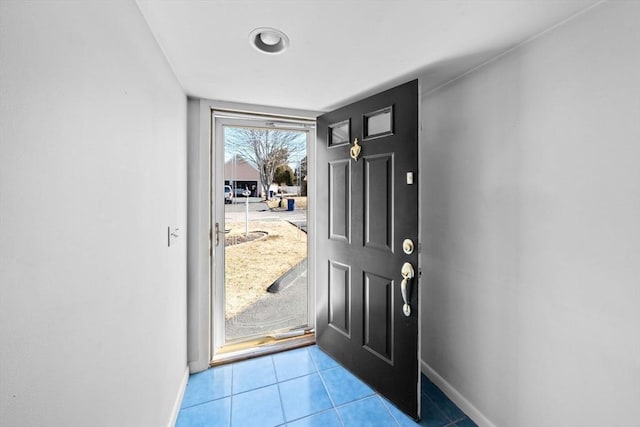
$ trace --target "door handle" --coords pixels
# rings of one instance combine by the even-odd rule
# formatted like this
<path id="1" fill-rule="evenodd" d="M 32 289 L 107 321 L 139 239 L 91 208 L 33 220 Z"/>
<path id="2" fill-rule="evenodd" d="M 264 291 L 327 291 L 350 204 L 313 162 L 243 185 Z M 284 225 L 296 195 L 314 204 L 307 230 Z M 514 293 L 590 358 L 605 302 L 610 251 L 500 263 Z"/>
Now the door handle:
<path id="1" fill-rule="evenodd" d="M 215 245 L 216 247 L 219 245 L 220 239 L 219 235 L 220 231 L 219 223 L 217 221 L 215 224 Z"/>
<path id="2" fill-rule="evenodd" d="M 411 313 L 411 308 L 408 301 L 410 293 L 408 288 L 409 280 L 413 278 L 415 274 L 413 266 L 409 262 L 405 262 L 401 269 L 401 274 L 403 278 L 401 285 L 401 292 L 403 300 L 403 312 L 406 317 L 409 317 Z"/>

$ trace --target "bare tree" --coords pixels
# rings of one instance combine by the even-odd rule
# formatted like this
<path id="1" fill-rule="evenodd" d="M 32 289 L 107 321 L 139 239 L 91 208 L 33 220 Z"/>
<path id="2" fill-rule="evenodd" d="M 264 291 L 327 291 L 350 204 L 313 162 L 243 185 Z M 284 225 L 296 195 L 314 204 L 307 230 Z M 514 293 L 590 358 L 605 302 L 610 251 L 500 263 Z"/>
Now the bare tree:
<path id="1" fill-rule="evenodd" d="M 268 197 L 269 188 L 273 182 L 275 173 L 278 166 L 285 165 L 292 159 L 297 159 L 304 154 L 306 139 L 304 132 L 299 132 L 275 129 L 251 128 L 236 128 L 226 127 L 224 137 L 226 154 L 239 156 L 256 168 L 259 172 L 262 189 Z"/>

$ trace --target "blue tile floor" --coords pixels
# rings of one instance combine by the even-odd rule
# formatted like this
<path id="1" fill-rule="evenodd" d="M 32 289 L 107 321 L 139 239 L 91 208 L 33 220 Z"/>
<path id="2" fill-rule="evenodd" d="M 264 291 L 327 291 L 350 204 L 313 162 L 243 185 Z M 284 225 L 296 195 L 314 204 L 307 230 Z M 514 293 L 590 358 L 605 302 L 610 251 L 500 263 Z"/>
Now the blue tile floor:
<path id="1" fill-rule="evenodd" d="M 190 376 L 176 425 L 178 427 L 273 427 L 277 426 L 298 427 L 351 427 L 378 426 L 468 427 L 477 426 L 427 378 L 422 376 L 422 421 L 418 424 L 399 411 L 390 403 L 346 370 L 316 346 L 312 346 L 217 367 Z"/>

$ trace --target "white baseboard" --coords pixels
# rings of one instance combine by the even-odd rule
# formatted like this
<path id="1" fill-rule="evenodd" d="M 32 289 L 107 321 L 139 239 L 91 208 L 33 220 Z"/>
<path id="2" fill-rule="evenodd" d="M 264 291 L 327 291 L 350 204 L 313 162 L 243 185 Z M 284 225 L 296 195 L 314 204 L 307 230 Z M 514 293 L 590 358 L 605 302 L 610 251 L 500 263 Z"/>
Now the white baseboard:
<path id="1" fill-rule="evenodd" d="M 421 365 L 422 371 L 427 378 L 443 391 L 446 396 L 452 401 L 470 418 L 480 427 L 497 427 L 493 423 L 458 391 L 439 375 L 436 371 L 423 361 L 421 361 Z"/>
<path id="2" fill-rule="evenodd" d="M 178 416 L 182 402 L 189 376 L 189 369 L 188 365 L 185 369 L 178 393 L 175 401 L 173 407 L 171 417 L 168 424 L 168 427 L 174 427 L 177 421 Z"/>

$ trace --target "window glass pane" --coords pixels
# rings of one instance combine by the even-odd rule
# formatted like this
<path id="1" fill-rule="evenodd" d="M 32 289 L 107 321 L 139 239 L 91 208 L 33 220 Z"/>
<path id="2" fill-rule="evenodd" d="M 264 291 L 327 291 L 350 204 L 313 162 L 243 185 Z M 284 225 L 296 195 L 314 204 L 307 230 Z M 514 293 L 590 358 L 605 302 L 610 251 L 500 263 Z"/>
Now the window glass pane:
<path id="1" fill-rule="evenodd" d="M 224 240 L 224 274 L 225 330 L 226 344 L 264 337 L 274 333 L 308 327 L 307 236 L 307 132 L 261 127 L 244 127 L 224 126 L 224 160 L 225 216 L 220 238 Z"/>
<path id="2" fill-rule="evenodd" d="M 387 134 L 392 133 L 392 110 L 389 108 L 365 117 L 365 124 L 366 132 L 365 130 L 366 137 L 373 136 L 381 134 Z"/>
<path id="3" fill-rule="evenodd" d="M 341 144 L 349 142 L 349 121 L 346 121 L 330 126 L 330 135 L 329 146 L 334 145 Z"/>

